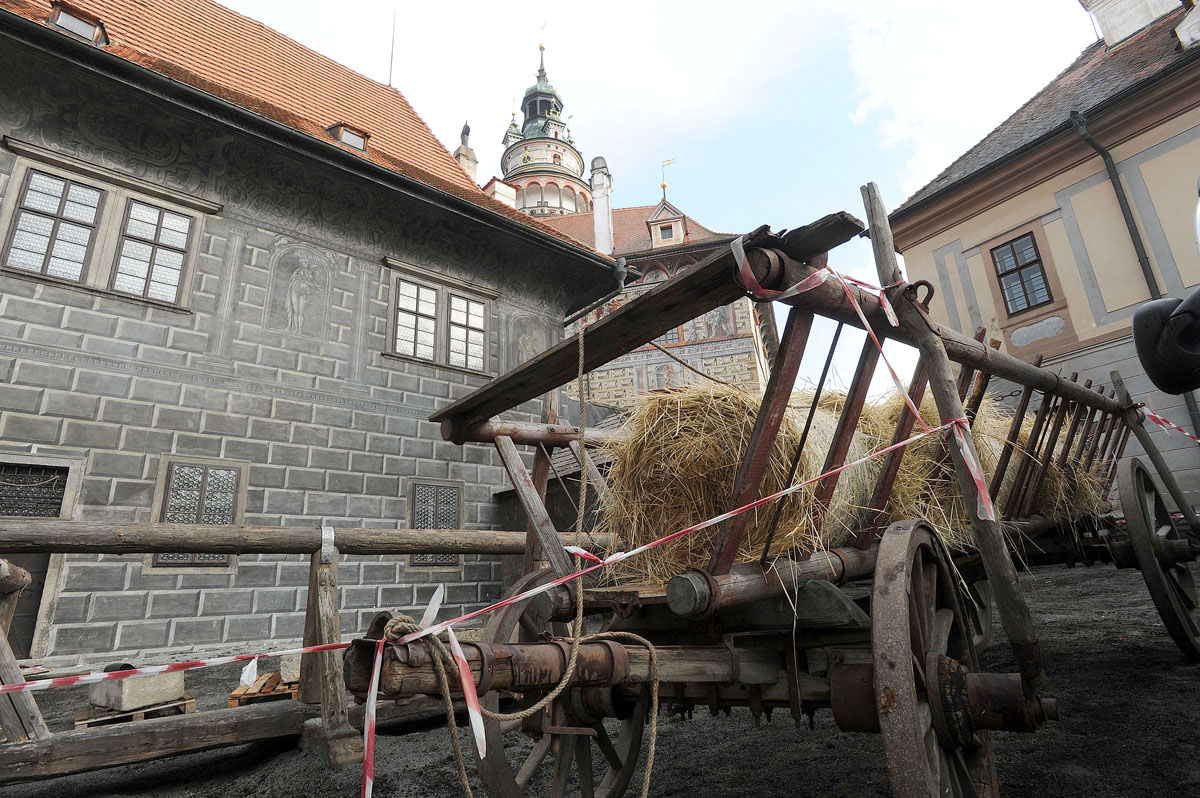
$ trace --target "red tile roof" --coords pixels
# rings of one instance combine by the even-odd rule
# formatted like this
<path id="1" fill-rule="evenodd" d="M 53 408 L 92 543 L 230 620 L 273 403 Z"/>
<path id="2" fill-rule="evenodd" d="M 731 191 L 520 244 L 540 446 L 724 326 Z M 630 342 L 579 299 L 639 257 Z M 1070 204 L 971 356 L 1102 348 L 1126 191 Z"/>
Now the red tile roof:
<path id="1" fill-rule="evenodd" d="M 208 0 L 71 0 L 70 5 L 101 20 L 110 40 L 104 50 L 364 158 L 386 168 L 565 241 L 579 245 L 567 235 L 484 195 L 435 136 L 400 92 L 357 73 L 254 20 Z M 52 11 L 49 0 L 0 0 L 0 9 L 46 25 Z M 336 142 L 325 129 L 341 121 L 371 133 L 366 154 Z"/>
<path id="2" fill-rule="evenodd" d="M 614 257 L 651 249 L 652 242 L 647 221 L 658 205 L 613 209 L 614 245 Z M 593 212 L 546 217 L 542 219 L 546 224 L 590 247 L 595 247 Z M 683 243 L 695 243 L 724 236 L 707 228 L 685 214 L 687 237 Z"/>

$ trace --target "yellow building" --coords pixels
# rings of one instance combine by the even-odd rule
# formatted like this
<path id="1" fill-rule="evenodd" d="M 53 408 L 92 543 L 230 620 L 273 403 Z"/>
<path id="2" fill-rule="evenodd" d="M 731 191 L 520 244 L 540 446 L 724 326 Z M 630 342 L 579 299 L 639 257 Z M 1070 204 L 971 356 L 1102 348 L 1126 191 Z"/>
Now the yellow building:
<path id="1" fill-rule="evenodd" d="M 928 279 L 937 289 L 931 312 L 938 321 L 968 334 L 983 325 L 1011 353 L 1028 360 L 1041 354 L 1044 366 L 1107 383 L 1110 369 L 1121 371 L 1133 395 L 1184 426 L 1200 429 L 1200 415 L 1190 397 L 1167 396 L 1154 390 L 1136 358 L 1130 331 L 1133 313 L 1144 301 L 1157 296 L 1185 297 L 1200 284 L 1200 252 L 1197 245 L 1197 199 L 1200 152 L 1200 9 L 1182 7 L 1176 0 L 1082 0 L 1106 34 L 1039 93 L 892 214 L 891 222 L 911 280 Z M 1180 435 L 1158 441 L 1187 491 L 1200 491 L 1200 448 Z"/>

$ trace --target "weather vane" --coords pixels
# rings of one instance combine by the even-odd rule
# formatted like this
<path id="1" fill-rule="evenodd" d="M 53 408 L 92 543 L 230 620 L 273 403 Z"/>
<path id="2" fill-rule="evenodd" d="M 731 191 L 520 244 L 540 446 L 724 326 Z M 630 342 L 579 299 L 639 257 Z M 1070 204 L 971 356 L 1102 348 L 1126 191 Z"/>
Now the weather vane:
<path id="1" fill-rule="evenodd" d="M 666 195 L 667 183 L 665 179 L 665 171 L 666 167 L 675 163 L 676 159 L 665 159 L 661 162 L 662 178 L 661 187 L 663 191 L 663 199 L 666 200 Z"/>

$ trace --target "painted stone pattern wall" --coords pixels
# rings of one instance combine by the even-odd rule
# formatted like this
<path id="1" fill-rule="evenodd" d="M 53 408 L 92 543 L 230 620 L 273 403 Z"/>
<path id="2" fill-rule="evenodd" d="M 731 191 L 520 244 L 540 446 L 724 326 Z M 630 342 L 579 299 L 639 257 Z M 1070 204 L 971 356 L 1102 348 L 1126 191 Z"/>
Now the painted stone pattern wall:
<path id="1" fill-rule="evenodd" d="M 463 528 L 494 528 L 498 514 L 491 492 L 509 483 L 491 447 L 443 443 L 437 426 L 424 420 L 434 408 L 462 396 L 559 339 L 566 298 L 547 274 L 551 264 L 519 254 L 468 223 L 217 124 L 15 48 L 6 55 L 6 80 L 0 83 L 0 134 L 20 142 L 222 206 L 217 213 L 194 213 L 197 235 L 179 309 L 0 269 L 0 453 L 71 458 L 82 472 L 75 513 L 80 519 L 157 520 L 165 462 L 223 463 L 243 474 L 238 516 L 250 525 L 408 526 L 410 488 L 424 480 L 461 487 Z M 34 655 L 93 655 L 289 639 L 301 636 L 308 574 L 307 556 L 241 555 L 231 567 L 153 568 L 150 556 L 55 555 L 43 605 L 50 625 Z M 454 287 L 462 280 L 495 293 L 488 307 L 485 375 L 389 356 L 394 276 L 383 257 L 414 266 Z M 501 586 L 498 558 L 465 555 L 454 567 L 414 567 L 402 556 L 343 557 L 339 568 L 343 632 L 361 630 L 378 608 L 411 610 L 427 600 L 436 582 L 447 582 L 446 615 L 495 599 Z M 20 185 L 11 175 L 39 162 L 8 146 L 0 150 L 0 191 L 9 208 Z M 539 408 L 533 401 L 515 417 L 531 417 Z"/>
<path id="2" fill-rule="evenodd" d="M 1134 311 L 1150 297 L 1112 187 L 1099 157 L 1093 157 L 912 247 L 903 254 L 914 278 L 931 280 L 938 290 L 932 307 L 935 319 L 969 335 L 979 325 L 1003 340 L 1007 351 L 1028 360 L 1041 353 L 1047 367 L 1107 386 L 1111 369 L 1120 370 L 1133 396 L 1184 426 L 1190 426 L 1182 398 L 1157 392 L 1145 376 L 1134 351 L 1129 327 Z M 1200 110 L 1193 109 L 1111 148 L 1158 283 L 1168 295 L 1183 298 L 1200 286 L 1200 257 L 1196 235 L 1196 188 L 1200 173 Z M 1021 313 L 1008 313 L 1000 292 L 991 251 L 1023 236 L 1031 236 L 1046 275 L 1051 301 Z M 1185 491 L 1200 501 L 1200 449 L 1179 434 L 1171 437 L 1154 427 L 1152 432 Z M 1130 441 L 1126 454 L 1141 454 L 1137 441 Z"/>
<path id="3" fill-rule="evenodd" d="M 739 299 L 729 305 L 715 309 L 668 332 L 656 340 L 657 344 L 706 374 L 754 392 L 761 392 L 765 387 L 768 369 L 759 339 L 760 332 L 755 308 L 749 299 Z M 590 380 L 591 398 L 594 402 L 624 409 L 630 407 L 634 398 L 650 391 L 709 382 L 699 375 L 651 346 L 643 346 L 593 371 Z M 647 263 L 631 260 L 630 266 L 643 271 L 644 277 L 588 316 L 589 324 L 650 290 L 707 255 L 705 251 L 682 256 L 657 258 Z M 575 397 L 575 385 L 567 385 L 569 395 Z M 577 324 L 566 331 L 572 335 L 577 328 Z"/>

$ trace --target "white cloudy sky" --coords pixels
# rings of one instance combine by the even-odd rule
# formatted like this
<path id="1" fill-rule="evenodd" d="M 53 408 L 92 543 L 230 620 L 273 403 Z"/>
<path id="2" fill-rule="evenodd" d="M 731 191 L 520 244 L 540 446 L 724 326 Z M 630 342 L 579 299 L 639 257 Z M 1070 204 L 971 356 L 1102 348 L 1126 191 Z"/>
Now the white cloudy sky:
<path id="1" fill-rule="evenodd" d="M 537 69 L 538 43 L 545 43 L 548 76 L 563 95 L 573 134 L 586 159 L 603 154 L 613 172 L 617 206 L 652 204 L 660 197 L 660 160 L 678 159 L 666 172 L 671 200 L 704 225 L 725 232 L 744 232 L 766 222 L 777 229 L 798 226 L 839 208 L 862 215 L 858 186 L 871 179 L 880 184 L 890 208 L 901 203 L 1033 95 L 1096 38 L 1091 20 L 1076 0 L 917 0 L 685 2 L 521 3 L 473 2 L 430 3 L 372 0 L 341 10 L 324 3 L 277 0 L 227 0 L 230 6 L 375 79 L 388 81 L 393 10 L 397 17 L 392 81 L 450 150 L 457 146 L 462 122 L 470 120 L 481 182 L 498 172 L 503 131 Z M 844 247 L 836 262 L 853 274 L 871 276 L 869 247 Z M 848 356 L 860 346 L 855 335 L 843 345 Z"/>

